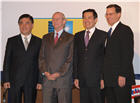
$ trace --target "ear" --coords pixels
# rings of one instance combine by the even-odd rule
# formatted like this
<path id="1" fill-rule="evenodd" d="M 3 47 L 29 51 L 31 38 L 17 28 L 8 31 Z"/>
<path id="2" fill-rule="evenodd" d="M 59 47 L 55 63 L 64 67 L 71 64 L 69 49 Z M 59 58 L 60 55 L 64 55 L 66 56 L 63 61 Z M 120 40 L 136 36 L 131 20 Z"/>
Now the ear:
<path id="1" fill-rule="evenodd" d="M 65 25 L 67 21 L 67 19 L 64 19 L 63 22 Z"/>
<path id="2" fill-rule="evenodd" d="M 122 17 L 121 16 L 121 13 L 117 13 L 118 18 Z"/>
<path id="3" fill-rule="evenodd" d="M 97 23 L 98 19 L 97 17 L 95 20 L 95 23 Z"/>
<path id="4" fill-rule="evenodd" d="M 32 30 L 34 28 L 34 24 L 32 24 Z"/>

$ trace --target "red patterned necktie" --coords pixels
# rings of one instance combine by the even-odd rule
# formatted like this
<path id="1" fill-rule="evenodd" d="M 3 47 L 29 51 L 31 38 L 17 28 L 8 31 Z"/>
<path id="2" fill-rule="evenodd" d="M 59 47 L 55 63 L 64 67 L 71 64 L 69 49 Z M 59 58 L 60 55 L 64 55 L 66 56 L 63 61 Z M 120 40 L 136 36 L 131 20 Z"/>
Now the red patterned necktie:
<path id="1" fill-rule="evenodd" d="M 54 40 L 54 44 L 56 44 L 58 40 L 58 33 L 56 33 L 56 36 Z"/>

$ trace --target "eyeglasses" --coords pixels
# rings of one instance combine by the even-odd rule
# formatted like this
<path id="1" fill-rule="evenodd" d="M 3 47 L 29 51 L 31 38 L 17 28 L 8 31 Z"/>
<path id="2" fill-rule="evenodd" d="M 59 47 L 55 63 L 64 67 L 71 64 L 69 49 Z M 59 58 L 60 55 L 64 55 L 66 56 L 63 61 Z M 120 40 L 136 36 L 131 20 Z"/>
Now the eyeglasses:
<path id="1" fill-rule="evenodd" d="M 105 16 L 111 16 L 115 14 L 118 14 L 116 13 L 106 13 Z"/>

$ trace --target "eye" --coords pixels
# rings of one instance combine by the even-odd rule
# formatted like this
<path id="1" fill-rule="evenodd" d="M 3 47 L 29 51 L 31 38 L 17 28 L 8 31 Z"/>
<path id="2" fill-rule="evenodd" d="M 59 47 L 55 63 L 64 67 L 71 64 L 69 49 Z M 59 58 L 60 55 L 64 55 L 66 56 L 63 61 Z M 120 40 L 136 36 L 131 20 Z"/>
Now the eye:
<path id="1" fill-rule="evenodd" d="M 30 22 L 26 22 L 26 24 L 30 24 Z"/>

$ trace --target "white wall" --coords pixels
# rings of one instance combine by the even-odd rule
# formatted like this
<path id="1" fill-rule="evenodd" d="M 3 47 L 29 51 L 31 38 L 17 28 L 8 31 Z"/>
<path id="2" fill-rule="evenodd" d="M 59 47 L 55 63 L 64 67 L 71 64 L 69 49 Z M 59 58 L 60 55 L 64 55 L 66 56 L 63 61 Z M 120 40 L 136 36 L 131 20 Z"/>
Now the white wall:
<path id="1" fill-rule="evenodd" d="M 2 6 L 2 9 L 0 8 L 2 12 L 0 12 L 2 14 L 1 17 L 2 22 L 0 34 L 1 48 L 0 54 L 1 58 L 0 65 L 0 70 L 2 70 L 3 58 L 5 50 L 5 46 L 6 44 L 7 38 L 15 35 L 19 33 L 18 26 L 17 22 L 20 15 L 25 13 L 29 13 L 30 14 L 35 18 L 51 18 L 52 14 L 57 11 L 61 11 L 62 12 L 69 18 L 80 18 L 83 10 L 89 8 L 93 8 L 97 11 L 99 18 L 98 17 L 98 22 L 96 26 L 97 27 L 103 30 L 107 31 L 109 27 L 108 26 L 106 22 L 105 15 L 106 6 L 112 3 L 116 3 L 120 5 L 122 8 L 122 16 L 121 21 L 131 27 L 134 33 L 135 47 L 135 52 L 134 63 L 135 73 L 137 74 L 139 73 L 140 75 L 140 40 L 140 18 L 140 2 L 95 2 L 95 0 L 91 1 L 92 0 L 86 1 L 88 0 L 82 0 L 82 2 L 78 1 L 66 1 L 62 0 L 58 2 L 56 1 L 58 0 L 54 0 L 50 2 L 49 0 L 46 2 L 43 0 L 43 2 L 38 2 L 40 1 L 35 0 L 36 2 L 27 0 L 29 1 L 22 1 L 18 2 L 18 1 L 13 2 L 9 1 L 3 1 L 1 2 Z"/>

